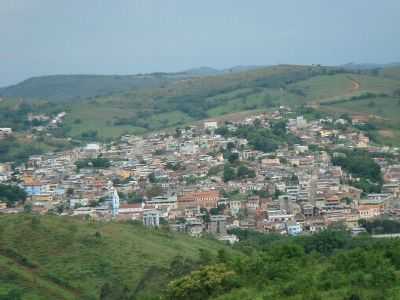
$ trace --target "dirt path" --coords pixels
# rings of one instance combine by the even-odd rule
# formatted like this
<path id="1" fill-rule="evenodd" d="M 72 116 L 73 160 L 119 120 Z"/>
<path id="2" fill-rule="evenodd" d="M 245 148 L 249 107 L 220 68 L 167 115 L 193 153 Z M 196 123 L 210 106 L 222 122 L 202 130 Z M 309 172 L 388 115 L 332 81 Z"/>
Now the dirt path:
<path id="1" fill-rule="evenodd" d="M 358 91 L 361 87 L 360 81 L 359 83 L 358 81 L 354 79 L 349 76 L 348 78 L 351 80 L 352 86 L 349 93 L 348 94 L 354 93 L 354 92 Z"/>
<path id="2" fill-rule="evenodd" d="M 351 81 L 351 88 L 343 94 L 338 96 L 343 97 L 347 97 L 352 96 L 352 94 L 360 90 L 361 88 L 361 83 L 350 76 L 346 77 Z M 312 108 L 317 108 L 319 107 L 321 102 L 328 101 L 333 99 L 337 96 L 333 97 L 328 97 L 311 101 L 309 106 L 314 107 Z"/>

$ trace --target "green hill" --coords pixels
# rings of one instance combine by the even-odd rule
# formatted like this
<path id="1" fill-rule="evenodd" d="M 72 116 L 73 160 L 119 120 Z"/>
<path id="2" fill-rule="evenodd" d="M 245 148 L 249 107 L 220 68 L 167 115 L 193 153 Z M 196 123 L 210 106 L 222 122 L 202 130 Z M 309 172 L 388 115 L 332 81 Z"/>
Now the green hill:
<path id="1" fill-rule="evenodd" d="M 280 300 L 325 299 L 329 300 L 380 299 L 399 299 L 400 265 L 398 254 L 400 247 L 400 239 L 377 239 L 363 235 L 355 238 L 341 229 L 331 229 L 312 235 L 290 237 L 236 229 L 234 233 L 242 240 L 232 248 L 213 240 L 191 238 L 185 235 L 171 233 L 165 230 L 150 230 L 132 222 L 124 223 L 84 221 L 69 217 L 24 215 L 0 215 L 0 299 L 27 300 L 51 299 L 150 300 L 206 300 L 210 299 L 231 300 L 275 299 Z M 366 223 L 368 232 L 390 230 L 397 232 L 398 222 Z"/>
<path id="2" fill-rule="evenodd" d="M 139 133 L 145 131 L 175 126 L 182 126 L 192 121 L 245 110 L 264 109 L 269 106 L 277 105 L 281 100 L 286 101 L 286 94 L 288 99 L 293 97 L 293 95 L 281 89 L 287 84 L 307 79 L 313 76 L 327 72 L 325 68 L 302 66 L 277 66 L 235 73 L 182 80 L 171 83 L 163 87 L 138 90 L 89 99 L 69 106 L 69 113 L 66 119 L 66 134 L 75 137 L 79 137 L 86 131 L 97 131 L 99 137 L 107 138 L 117 136 L 126 133 Z"/>
<path id="3" fill-rule="evenodd" d="M 217 72 L 211 76 L 192 76 L 187 73 L 166 74 L 162 73 L 145 76 L 88 76 L 57 76 L 29 81 L 8 89 L 22 90 L 26 96 L 41 96 L 42 100 L 29 101 L 5 97 L 0 104 L 0 127 L 11 127 L 22 130 L 30 127 L 21 121 L 29 111 L 51 113 L 63 111 L 67 112 L 64 124 L 57 132 L 57 137 L 72 137 L 78 139 L 111 139 L 126 134 L 140 134 L 148 131 L 180 126 L 202 119 L 219 117 L 223 115 L 245 111 L 274 110 L 280 105 L 290 105 L 294 108 L 307 103 L 318 109 L 326 110 L 328 104 L 339 101 L 350 100 L 354 97 L 367 98 L 372 94 L 397 98 L 396 93 L 400 88 L 400 80 L 374 72 L 321 66 L 280 65 L 260 68 L 243 68 L 236 71 Z M 65 99 L 68 94 L 70 101 L 55 101 L 59 99 Z M 43 80 L 44 87 L 37 83 Z M 326 106 L 319 107 L 320 103 Z"/>
<path id="4" fill-rule="evenodd" d="M 381 75 L 384 77 L 400 80 L 400 66 L 398 65 L 394 65 L 396 66 L 390 66 L 386 67 L 381 70 Z"/>
<path id="5" fill-rule="evenodd" d="M 400 248 L 399 239 L 376 239 L 365 236 L 352 238 L 349 233 L 339 230 L 327 230 L 310 236 L 294 237 L 285 237 L 248 231 L 238 230 L 241 241 L 236 248 L 243 250 L 247 255 L 241 259 L 227 255 L 217 264 L 213 264 L 173 281 L 169 284 L 165 294 L 167 300 L 206 300 L 210 299 L 227 300 L 261 300 L 265 299 L 284 300 L 356 300 L 399 299 L 400 295 L 399 282 L 400 262 L 397 254 Z"/>
<path id="6" fill-rule="evenodd" d="M 20 98 L 28 100 L 43 99 L 51 102 L 64 101 L 74 101 L 91 97 L 109 95 L 113 93 L 140 88 L 151 87 L 158 87 L 172 81 L 187 77 L 187 74 L 175 74 L 160 73 L 156 74 L 134 75 L 58 75 L 44 76 L 31 78 L 12 86 L 6 87 L 0 89 L 0 97 L 13 98 Z"/>
<path id="7" fill-rule="evenodd" d="M 168 281 L 195 268 L 209 256 L 215 256 L 218 250 L 225 248 L 224 244 L 212 240 L 191 238 L 187 235 L 175 234 L 162 230 L 149 230 L 131 223 L 108 223 L 83 221 L 68 217 L 21 215 L 0 215 L 0 299 L 15 299 L 13 298 L 1 298 L 7 295 L 22 295 L 22 299 L 99 299 L 100 293 L 113 295 L 111 299 L 121 299 L 122 295 L 143 299 L 147 296 L 157 295 Z"/>

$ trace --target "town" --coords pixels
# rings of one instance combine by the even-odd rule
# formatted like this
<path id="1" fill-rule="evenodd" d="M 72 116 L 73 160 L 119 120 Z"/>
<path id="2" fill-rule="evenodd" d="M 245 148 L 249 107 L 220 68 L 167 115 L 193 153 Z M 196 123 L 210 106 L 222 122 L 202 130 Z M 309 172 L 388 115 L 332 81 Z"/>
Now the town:
<path id="1" fill-rule="evenodd" d="M 363 126 L 368 121 L 364 118 L 355 116 L 329 117 L 311 119 L 282 105 L 274 112 L 260 113 L 223 120 L 211 120 L 182 128 L 139 136 L 124 136 L 118 141 L 106 144 L 94 143 L 62 152 L 31 156 L 25 164 L 15 166 L 11 162 L 0 164 L 0 183 L 14 185 L 24 190 L 27 196 L 24 203 L 14 203 L 0 202 L 0 213 L 34 212 L 41 214 L 49 213 L 105 220 L 133 220 L 149 227 L 167 226 L 172 230 L 183 232 L 195 237 L 210 234 L 234 244 L 238 238 L 228 232 L 234 228 L 253 229 L 258 231 L 292 235 L 309 234 L 320 231 L 330 226 L 342 225 L 356 233 L 360 232 L 359 221 L 385 215 L 394 218 L 399 215 L 400 167 L 397 148 L 377 145 L 371 142 Z M 375 174 L 362 174 L 364 162 L 369 171 L 374 170 Z M 5 129 L 3 139 L 12 134 L 12 129 Z M 56 124 L 62 120 L 63 114 L 52 124 Z"/>

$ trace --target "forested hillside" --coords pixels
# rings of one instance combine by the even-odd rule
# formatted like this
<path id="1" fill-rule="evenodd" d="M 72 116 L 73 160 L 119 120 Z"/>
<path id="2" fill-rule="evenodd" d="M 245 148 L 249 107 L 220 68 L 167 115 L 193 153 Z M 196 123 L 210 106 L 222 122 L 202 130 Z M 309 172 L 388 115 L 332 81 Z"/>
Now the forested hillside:
<path id="1" fill-rule="evenodd" d="M 400 240 L 383 240 L 371 239 L 367 237 L 354 238 L 342 231 L 337 229 L 322 232 L 312 236 L 297 238 L 288 238 L 247 231 L 235 231 L 242 241 L 235 247 L 247 255 L 243 257 L 238 257 L 226 255 L 214 263 L 179 279 L 172 281 L 167 288 L 167 299 L 182 300 L 186 299 L 199 300 L 211 299 L 226 300 L 261 300 L 265 299 L 284 300 L 348 300 L 399 299 L 400 295 L 399 283 L 400 275 L 400 262 L 397 254 L 400 250 Z"/>
<path id="2" fill-rule="evenodd" d="M 174 234 L 165 229 L 149 230 L 136 223 L 108 223 L 80 220 L 68 217 L 24 215 L 4 216 L 0 217 L 0 299 L 118 299 L 205 300 L 209 299 L 230 300 L 284 299 L 291 300 L 304 299 L 339 300 L 400 299 L 400 262 L 398 258 L 400 243 L 399 239 L 372 239 L 367 236 L 353 238 L 340 228 L 327 230 L 312 236 L 290 237 L 239 230 L 233 232 L 242 240 L 232 247 L 207 239 L 194 239 L 184 235 Z M 364 223 L 369 232 L 376 228 L 383 228 L 381 224 Z"/>

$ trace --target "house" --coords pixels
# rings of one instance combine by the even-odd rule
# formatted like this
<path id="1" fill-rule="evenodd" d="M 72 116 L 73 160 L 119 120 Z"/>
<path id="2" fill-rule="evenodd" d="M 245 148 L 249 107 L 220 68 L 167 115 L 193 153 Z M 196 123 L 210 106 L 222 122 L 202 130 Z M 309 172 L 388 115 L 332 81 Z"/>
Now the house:
<path id="1" fill-rule="evenodd" d="M 186 232 L 190 235 L 194 237 L 199 237 L 202 235 L 203 229 L 203 223 L 200 219 L 196 218 L 186 218 L 185 229 Z"/>
<path id="2" fill-rule="evenodd" d="M 196 191 L 184 192 L 177 198 L 178 208 L 194 207 L 198 206 L 200 207 L 209 209 L 217 207 L 219 199 L 220 199 L 219 192 L 215 190 L 209 190 L 205 191 Z"/>
<path id="3" fill-rule="evenodd" d="M 372 218 L 380 216 L 383 212 L 383 204 L 361 204 L 363 205 L 359 205 L 358 208 L 359 217 L 365 219 Z"/>
<path id="4" fill-rule="evenodd" d="M 40 195 L 41 194 L 45 192 L 46 190 L 45 186 L 39 181 L 35 179 L 31 178 L 27 178 L 24 180 L 23 187 L 28 196 Z"/>
<path id="5" fill-rule="evenodd" d="M 224 236 L 227 234 L 226 223 L 226 216 L 222 215 L 211 215 L 210 217 L 210 221 L 209 232 L 212 234 L 220 236 Z"/>
<path id="6" fill-rule="evenodd" d="M 142 201 L 142 203 L 122 204 L 119 207 L 118 215 L 118 219 L 137 219 L 143 214 L 144 210 L 144 204 Z"/>
<path id="7" fill-rule="evenodd" d="M 287 234 L 293 236 L 299 235 L 302 231 L 302 228 L 300 224 L 294 221 L 290 221 L 286 223 L 286 226 Z"/>
<path id="8" fill-rule="evenodd" d="M 3 139 L 4 139 L 11 136 L 12 134 L 12 129 L 10 128 L 0 128 L 0 140 Z"/>
<path id="9" fill-rule="evenodd" d="M 227 203 L 229 203 L 229 207 L 231 212 L 231 214 L 235 215 L 239 213 L 239 211 L 242 207 L 242 201 L 238 200 L 231 200 Z"/>
<path id="10" fill-rule="evenodd" d="M 261 163 L 263 167 L 275 167 L 280 166 L 280 162 L 279 158 L 265 158 L 261 160 Z"/>
<path id="11" fill-rule="evenodd" d="M 206 121 L 208 122 L 204 122 L 204 128 L 210 130 L 214 130 L 218 128 L 218 122 L 216 121 Z"/>
<path id="12" fill-rule="evenodd" d="M 226 235 L 218 237 L 219 242 L 220 241 L 224 241 L 227 242 L 231 245 L 232 245 L 237 242 L 239 242 L 239 238 L 237 236 L 232 234 L 233 235 Z"/>
<path id="13" fill-rule="evenodd" d="M 100 151 L 100 145 L 96 143 L 88 143 L 84 149 L 83 148 L 85 156 L 93 157 L 97 156 L 97 155 Z"/>
<path id="14" fill-rule="evenodd" d="M 154 197 L 149 200 L 146 201 L 146 204 L 151 205 L 158 209 L 164 208 L 167 209 L 176 209 L 177 207 L 177 197 L 176 195 L 173 195 L 169 196 L 158 196 Z"/>

